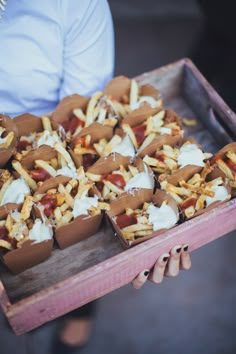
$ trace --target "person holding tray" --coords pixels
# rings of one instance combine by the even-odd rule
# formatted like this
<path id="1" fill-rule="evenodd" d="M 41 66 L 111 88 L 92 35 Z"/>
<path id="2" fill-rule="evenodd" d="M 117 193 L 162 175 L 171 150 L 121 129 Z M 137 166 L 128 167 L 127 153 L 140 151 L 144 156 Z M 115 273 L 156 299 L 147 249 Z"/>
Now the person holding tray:
<path id="1" fill-rule="evenodd" d="M 40 115 L 53 111 L 62 98 L 73 93 L 88 96 L 99 90 L 102 90 L 113 75 L 114 63 L 114 41 L 112 20 L 107 0 L 76 0 L 54 1 L 42 0 L 38 2 L 19 2 L 8 0 L 0 0 L 0 49 L 2 54 L 0 58 L 0 102 L 1 112 L 12 117 L 28 112 L 36 115 Z M 90 303 L 66 316 L 64 326 L 57 339 L 54 349 L 55 353 L 69 353 L 73 352 L 86 343 L 89 337 L 91 326 L 91 317 L 94 311 L 94 303 Z M 188 250 L 188 245 L 174 247 L 170 252 L 163 255 L 158 259 L 152 271 L 146 269 L 135 278 L 132 285 L 137 289 L 143 286 L 147 279 L 155 283 L 160 283 L 164 276 L 177 276 L 180 269 L 188 269 L 192 266 Z"/>

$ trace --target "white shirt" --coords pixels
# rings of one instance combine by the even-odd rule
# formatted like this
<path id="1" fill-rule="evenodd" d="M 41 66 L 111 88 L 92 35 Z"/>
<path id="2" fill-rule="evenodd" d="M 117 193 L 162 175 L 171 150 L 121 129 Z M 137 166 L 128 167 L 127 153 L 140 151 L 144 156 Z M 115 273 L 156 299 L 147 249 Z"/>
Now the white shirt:
<path id="1" fill-rule="evenodd" d="M 13 117 L 25 112 L 29 112 L 38 115 L 52 111 L 63 97 L 75 93 L 83 95 L 90 95 L 96 91 L 101 90 L 112 77 L 114 65 L 114 51 L 113 28 L 111 16 L 107 0 L 42 0 L 38 1 L 20 0 L 8 0 L 0 25 L 0 113 L 4 113 Z"/>

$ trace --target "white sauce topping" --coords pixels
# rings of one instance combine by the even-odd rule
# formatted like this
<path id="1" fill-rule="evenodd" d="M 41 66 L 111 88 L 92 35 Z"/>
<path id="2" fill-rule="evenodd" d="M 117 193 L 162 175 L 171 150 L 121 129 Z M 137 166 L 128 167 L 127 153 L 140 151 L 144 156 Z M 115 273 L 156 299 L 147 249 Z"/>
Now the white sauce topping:
<path id="1" fill-rule="evenodd" d="M 42 145 L 47 145 L 49 146 L 54 147 L 55 143 L 61 143 L 60 139 L 56 135 L 52 135 L 49 131 L 45 130 L 41 137 L 37 140 L 36 145 L 36 147 L 38 147 Z"/>
<path id="2" fill-rule="evenodd" d="M 74 207 L 73 210 L 73 214 L 74 218 L 75 218 L 81 215 L 88 215 L 88 209 L 92 206 L 97 207 L 98 203 L 98 197 L 94 196 L 96 197 L 83 197 L 80 199 L 75 199 Z"/>
<path id="3" fill-rule="evenodd" d="M 138 101 L 130 105 L 131 110 L 134 110 L 140 108 L 140 105 L 141 107 L 142 103 L 146 103 L 150 105 L 152 108 L 156 108 L 158 105 L 158 101 L 156 101 L 153 97 L 149 96 L 142 96 Z"/>
<path id="4" fill-rule="evenodd" d="M 177 161 L 181 168 L 189 164 L 199 166 L 203 166 L 206 164 L 203 162 L 204 158 L 205 158 L 203 153 L 196 144 L 184 144 L 180 149 L 180 153 Z"/>
<path id="5" fill-rule="evenodd" d="M 146 172 L 143 172 L 139 173 L 130 179 L 127 183 L 124 189 L 126 191 L 127 191 L 133 188 L 137 188 L 152 189 L 153 187 L 152 179 L 148 173 Z"/>
<path id="6" fill-rule="evenodd" d="M 124 139 L 118 145 L 113 148 L 112 153 L 118 153 L 123 156 L 128 156 L 135 157 L 135 149 L 129 136 L 127 134 Z"/>
<path id="7" fill-rule="evenodd" d="M 49 225 L 47 225 L 40 220 L 41 219 L 36 219 L 32 228 L 29 232 L 29 239 L 35 241 L 35 243 L 37 243 L 48 240 L 52 239 L 53 235 L 52 227 Z"/>
<path id="8" fill-rule="evenodd" d="M 1 205 L 3 205 L 7 203 L 21 203 L 25 200 L 24 199 L 25 196 L 30 194 L 30 189 L 23 178 L 19 178 L 19 179 L 12 181 L 12 182 L 8 187 L 3 196 L 1 203 Z"/>
<path id="9" fill-rule="evenodd" d="M 179 215 L 168 205 L 164 203 L 163 202 L 160 208 L 153 205 L 150 205 L 147 210 L 147 212 L 149 215 L 149 221 L 153 226 L 153 230 L 155 231 L 163 229 L 168 229 L 174 226 L 177 222 L 179 218 Z"/>
<path id="10" fill-rule="evenodd" d="M 166 135 L 171 135 L 172 131 L 172 129 L 167 127 L 161 127 L 160 129 L 160 133 L 161 135 L 168 134 Z"/>
<path id="11" fill-rule="evenodd" d="M 211 190 L 215 192 L 215 196 L 213 197 L 207 196 L 206 199 L 206 206 L 208 206 L 214 202 L 217 201 L 223 201 L 227 199 L 228 197 L 228 193 L 227 189 L 223 186 L 213 186 Z"/>
<path id="12" fill-rule="evenodd" d="M 56 175 L 61 175 L 69 177 L 76 179 L 80 178 L 79 177 L 77 173 L 75 168 L 73 168 L 73 169 L 67 166 L 65 166 L 62 168 L 57 170 Z"/>

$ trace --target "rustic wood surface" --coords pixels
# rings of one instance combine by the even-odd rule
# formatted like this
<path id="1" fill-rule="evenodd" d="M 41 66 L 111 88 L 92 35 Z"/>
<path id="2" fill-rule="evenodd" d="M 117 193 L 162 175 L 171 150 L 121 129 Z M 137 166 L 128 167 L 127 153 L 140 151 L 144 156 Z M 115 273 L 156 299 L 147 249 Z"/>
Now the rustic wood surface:
<path id="1" fill-rule="evenodd" d="M 128 283 L 143 269 L 152 266 L 159 255 L 170 250 L 175 244 L 189 243 L 191 251 L 231 231 L 236 229 L 236 200 L 234 199 L 213 210 L 174 228 L 166 232 L 161 236 L 152 239 L 131 249 L 124 251 L 119 242 L 112 233 L 111 229 L 104 225 L 103 229 L 97 234 L 65 250 L 54 249 L 52 257 L 47 261 L 16 276 L 12 276 L 2 265 L 0 268 L 0 276 L 2 283 L 0 287 L 0 300 L 4 311 L 15 333 L 20 334 L 28 331 L 42 324 Z M 231 141 L 234 129 L 227 131 L 220 125 L 220 134 L 215 134 L 216 126 L 213 121 L 212 111 L 219 116 L 225 126 L 236 127 L 236 117 L 187 59 L 176 63 L 143 75 L 138 78 L 140 82 L 153 84 L 160 90 L 166 107 L 174 109 L 183 117 L 198 119 L 198 124 L 193 127 L 185 127 L 185 135 L 194 137 L 208 152 L 215 152 L 224 144 Z"/>

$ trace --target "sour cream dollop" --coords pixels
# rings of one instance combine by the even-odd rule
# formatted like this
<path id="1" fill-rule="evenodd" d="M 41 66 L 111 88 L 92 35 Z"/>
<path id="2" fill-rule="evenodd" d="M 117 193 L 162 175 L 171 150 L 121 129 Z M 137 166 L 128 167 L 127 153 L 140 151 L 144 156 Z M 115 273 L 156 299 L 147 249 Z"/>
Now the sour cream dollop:
<path id="1" fill-rule="evenodd" d="M 126 191 L 128 191 L 133 188 L 137 188 L 152 189 L 153 187 L 152 179 L 148 173 L 144 171 L 144 172 L 139 173 L 130 179 L 127 183 L 124 189 Z"/>
<path id="2" fill-rule="evenodd" d="M 134 110 L 140 108 L 140 106 L 144 103 L 148 104 L 152 107 L 150 108 L 155 108 L 159 106 L 160 104 L 160 102 L 156 100 L 152 97 L 150 96 L 142 96 L 139 100 L 131 105 L 131 110 Z"/>
<path id="3" fill-rule="evenodd" d="M 208 206 L 214 202 L 217 201 L 224 201 L 228 198 L 229 194 L 227 190 L 224 186 L 214 186 L 213 185 L 212 190 L 215 194 L 214 197 L 211 197 L 207 196 L 206 199 L 206 206 Z"/>
<path id="4" fill-rule="evenodd" d="M 61 175 L 69 177 L 76 179 L 78 179 L 78 175 L 75 168 L 71 168 L 67 166 L 66 166 L 62 168 L 57 170 L 56 175 Z"/>
<path id="5" fill-rule="evenodd" d="M 205 164 L 204 162 L 204 158 L 205 158 L 203 153 L 196 144 L 184 144 L 180 149 L 180 153 L 177 161 L 181 168 L 187 165 L 191 165 L 202 166 L 202 168 Z"/>
<path id="6" fill-rule="evenodd" d="M 88 209 L 93 206 L 96 207 L 97 207 L 98 203 L 98 199 L 95 195 L 95 197 L 83 197 L 80 199 L 75 199 L 74 207 L 73 210 L 73 214 L 74 218 L 75 218 L 81 215 L 88 215 Z"/>
<path id="7" fill-rule="evenodd" d="M 30 194 L 30 189 L 23 178 L 17 178 L 19 179 L 13 181 L 9 186 L 5 192 L 2 199 L 1 204 L 2 205 L 9 203 L 21 203 L 25 200 L 24 199 L 25 196 Z"/>
<path id="8" fill-rule="evenodd" d="M 168 229 L 174 226 L 177 222 L 179 218 L 179 215 L 168 205 L 164 203 L 162 203 L 161 207 L 157 207 L 153 205 L 148 206 L 147 212 L 149 215 L 149 221 L 153 226 L 153 230 L 155 231 L 163 229 Z"/>
<path id="9" fill-rule="evenodd" d="M 135 157 L 135 149 L 133 145 L 129 136 L 127 135 L 126 135 L 120 144 L 119 144 L 113 148 L 112 153 L 118 153 L 123 156 L 128 156 Z"/>
<path id="10" fill-rule="evenodd" d="M 53 235 L 53 233 L 51 225 L 48 225 L 44 223 L 39 219 L 36 219 L 32 228 L 29 232 L 29 239 L 35 241 L 35 243 L 37 243 L 48 240 L 52 239 Z"/>
<path id="11" fill-rule="evenodd" d="M 54 147 L 55 143 L 61 143 L 61 142 L 60 138 L 55 135 L 52 135 L 49 131 L 45 130 L 41 137 L 40 137 L 36 143 L 36 147 L 39 147 L 43 145 L 47 145 L 53 147 Z"/>

